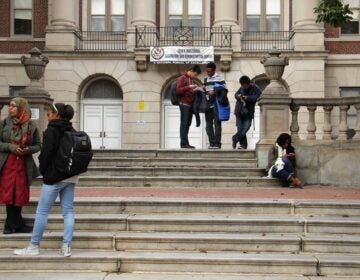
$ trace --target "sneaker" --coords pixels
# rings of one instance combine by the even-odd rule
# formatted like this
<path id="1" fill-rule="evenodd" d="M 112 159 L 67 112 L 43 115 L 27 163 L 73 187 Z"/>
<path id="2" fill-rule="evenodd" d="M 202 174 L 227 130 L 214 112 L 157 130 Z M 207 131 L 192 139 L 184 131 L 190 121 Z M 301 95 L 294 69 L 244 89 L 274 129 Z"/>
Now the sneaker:
<path id="1" fill-rule="evenodd" d="M 60 253 L 64 256 L 66 257 L 70 257 L 71 255 L 71 248 L 70 244 L 66 243 L 62 243 L 64 244 L 62 245 Z"/>
<path id="2" fill-rule="evenodd" d="M 38 255 L 40 254 L 40 250 L 38 245 L 30 244 L 29 245 L 29 246 L 23 249 L 20 249 L 14 250 L 14 254 L 16 255 L 25 256 L 33 256 Z"/>
<path id="3" fill-rule="evenodd" d="M 237 143 L 233 141 L 232 144 L 232 148 L 235 149 L 236 149 L 236 147 Z"/>
<path id="4" fill-rule="evenodd" d="M 209 146 L 208 149 L 220 149 L 220 147 L 218 146 Z"/>
<path id="5" fill-rule="evenodd" d="M 246 148 L 240 145 L 238 148 L 238 150 L 242 150 L 246 149 Z"/>

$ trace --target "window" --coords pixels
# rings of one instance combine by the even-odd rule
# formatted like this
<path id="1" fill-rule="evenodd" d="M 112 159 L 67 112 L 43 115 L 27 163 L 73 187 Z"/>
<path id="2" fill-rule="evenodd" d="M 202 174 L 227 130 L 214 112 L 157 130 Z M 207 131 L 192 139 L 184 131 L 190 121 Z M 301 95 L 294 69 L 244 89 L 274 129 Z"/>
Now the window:
<path id="1" fill-rule="evenodd" d="M 113 82 L 109 80 L 103 79 L 94 82 L 88 87 L 84 96 L 84 99 L 122 99 L 123 95 L 123 94 L 120 88 Z"/>
<path id="2" fill-rule="evenodd" d="M 92 31 L 125 31 L 126 27 L 125 24 L 125 0 L 91 0 L 91 6 L 90 10 L 91 18 L 91 23 L 90 23 Z"/>
<path id="3" fill-rule="evenodd" d="M 14 31 L 14 35 L 32 35 L 32 24 L 33 10 L 32 12 L 33 1 L 31 0 L 14 0 L 13 5 L 13 15 L 14 23 L 13 21 Z"/>
<path id="4" fill-rule="evenodd" d="M 202 25 L 203 4 L 203 0 L 168 0 L 168 26 L 184 26 L 201 27 Z"/>
<path id="5" fill-rule="evenodd" d="M 25 86 L 10 86 L 9 89 L 9 96 L 11 97 L 15 97 L 19 96 L 19 92 L 24 89 L 25 89 Z"/>
<path id="6" fill-rule="evenodd" d="M 282 0 L 246 0 L 246 7 L 245 11 L 246 11 L 245 23 L 247 31 L 280 31 L 281 27 L 281 20 Z"/>
<path id="7" fill-rule="evenodd" d="M 341 33 L 344 34 L 359 34 L 359 20 L 360 4 L 360 0 L 344 0 L 343 3 L 345 4 L 349 4 L 349 6 L 352 12 L 353 12 L 352 17 L 353 18 L 351 22 L 347 23 L 342 26 L 341 27 Z"/>

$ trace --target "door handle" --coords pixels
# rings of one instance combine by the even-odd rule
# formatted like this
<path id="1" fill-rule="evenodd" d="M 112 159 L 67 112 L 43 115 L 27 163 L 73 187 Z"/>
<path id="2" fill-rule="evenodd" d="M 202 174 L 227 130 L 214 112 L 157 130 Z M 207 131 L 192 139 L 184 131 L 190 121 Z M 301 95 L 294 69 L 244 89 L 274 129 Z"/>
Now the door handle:
<path id="1" fill-rule="evenodd" d="M 100 132 L 100 136 L 98 137 L 102 138 L 102 132 Z"/>
<path id="2" fill-rule="evenodd" d="M 103 132 L 104 138 L 106 138 L 106 132 L 105 131 Z"/>

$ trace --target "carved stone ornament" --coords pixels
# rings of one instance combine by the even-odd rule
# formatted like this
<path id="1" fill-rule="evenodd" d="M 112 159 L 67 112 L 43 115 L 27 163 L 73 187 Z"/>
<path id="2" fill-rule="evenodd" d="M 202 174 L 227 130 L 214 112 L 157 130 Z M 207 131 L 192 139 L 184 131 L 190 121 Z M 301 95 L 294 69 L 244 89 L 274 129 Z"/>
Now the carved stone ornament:
<path id="1" fill-rule="evenodd" d="M 288 57 L 280 57 L 281 52 L 275 47 L 270 51 L 269 52 L 269 57 L 262 57 L 261 62 L 264 66 L 267 77 L 271 80 L 280 80 L 284 72 L 285 66 L 289 65 L 289 61 Z"/>

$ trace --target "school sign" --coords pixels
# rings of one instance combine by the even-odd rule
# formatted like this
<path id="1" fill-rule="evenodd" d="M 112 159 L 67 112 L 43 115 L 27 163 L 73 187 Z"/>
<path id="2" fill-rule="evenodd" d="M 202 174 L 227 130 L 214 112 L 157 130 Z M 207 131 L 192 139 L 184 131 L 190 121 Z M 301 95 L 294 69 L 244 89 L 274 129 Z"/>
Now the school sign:
<path id="1" fill-rule="evenodd" d="M 150 62 L 156 64 L 206 64 L 210 62 L 214 61 L 214 47 L 182 47 L 170 46 L 168 47 L 150 47 Z"/>

